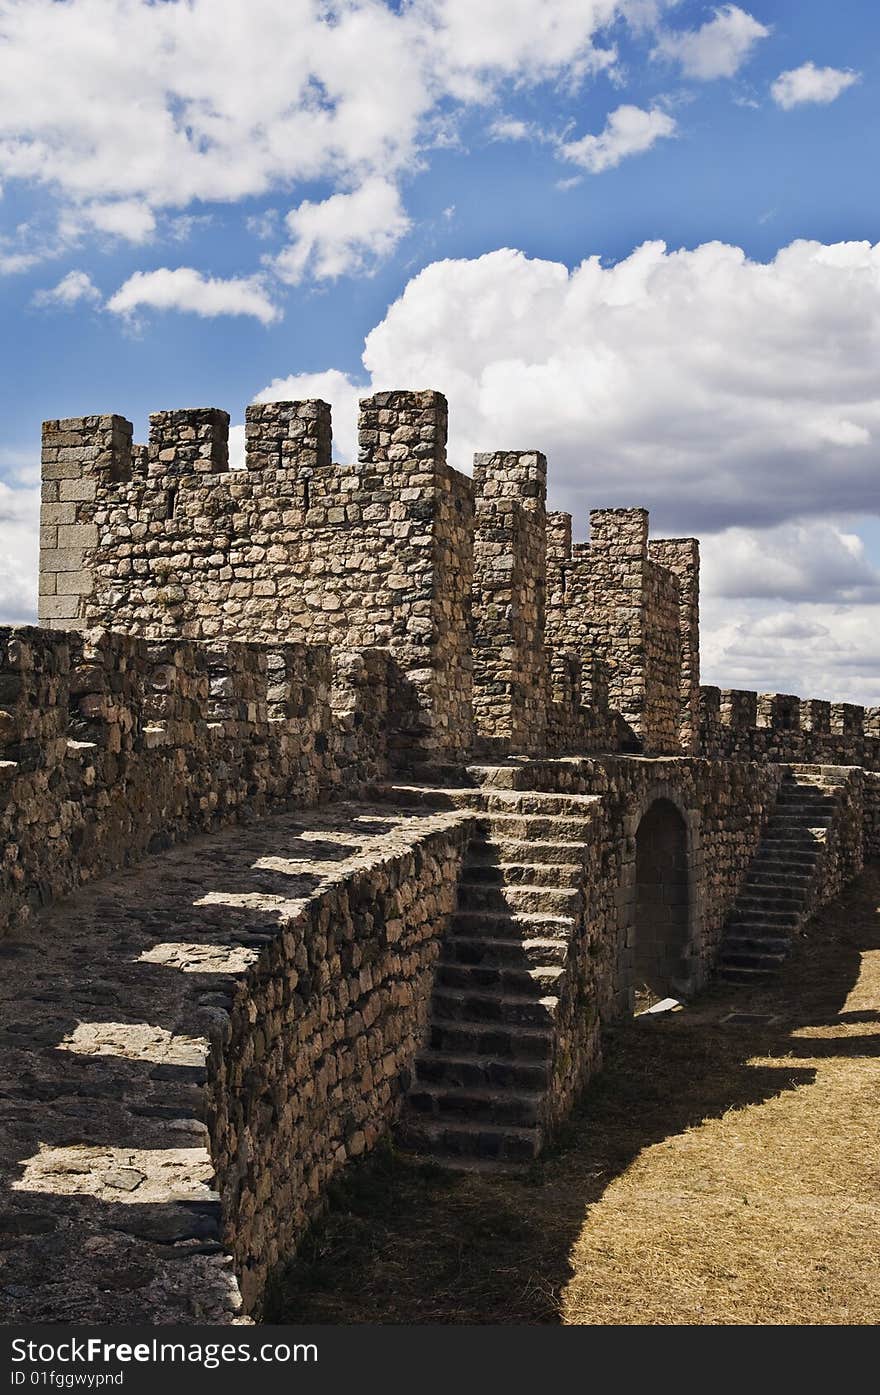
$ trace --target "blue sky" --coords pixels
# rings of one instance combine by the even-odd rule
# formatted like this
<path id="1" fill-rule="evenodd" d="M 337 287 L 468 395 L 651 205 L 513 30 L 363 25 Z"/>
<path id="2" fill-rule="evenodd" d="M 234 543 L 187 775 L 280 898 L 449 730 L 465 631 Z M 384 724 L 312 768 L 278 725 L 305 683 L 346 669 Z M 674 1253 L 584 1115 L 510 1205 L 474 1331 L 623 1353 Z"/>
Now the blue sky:
<path id="1" fill-rule="evenodd" d="M 876 163 L 880 12 L 866 0 L 728 5 L 640 0 L 421 0 L 408 5 L 290 0 L 63 0 L 0 0 L 0 294 L 3 306 L 0 449 L 0 614 L 17 622 L 34 613 L 35 459 L 41 418 L 101 410 L 129 415 L 143 440 L 150 410 L 199 404 L 226 406 L 236 424 L 255 395 L 326 395 L 334 404 L 338 451 L 350 453 L 357 391 L 373 386 L 436 386 L 450 396 L 452 456 L 464 467 L 473 448 L 537 445 L 549 453 L 553 504 L 572 508 L 581 535 L 589 506 L 645 502 L 662 532 L 700 533 L 705 552 L 704 673 L 706 680 L 880 703 L 880 531 L 876 519 L 880 265 Z"/>

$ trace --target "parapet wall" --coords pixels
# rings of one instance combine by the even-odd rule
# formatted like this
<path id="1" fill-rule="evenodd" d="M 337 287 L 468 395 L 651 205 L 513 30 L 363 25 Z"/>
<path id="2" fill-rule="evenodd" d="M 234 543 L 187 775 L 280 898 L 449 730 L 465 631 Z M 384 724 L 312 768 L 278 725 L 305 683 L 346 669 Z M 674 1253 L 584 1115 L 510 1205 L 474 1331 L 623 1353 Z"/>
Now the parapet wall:
<path id="1" fill-rule="evenodd" d="M 440 393 L 381 393 L 361 403 L 358 465 L 343 467 L 330 463 L 330 408 L 319 401 L 251 406 L 246 414 L 247 469 L 228 469 L 228 415 L 213 408 L 152 415 L 148 447 L 132 447 L 130 424 L 120 417 L 87 417 L 44 424 L 40 620 L 47 626 L 69 628 L 111 627 L 127 633 L 197 640 L 301 641 L 347 648 L 387 647 L 397 667 L 395 741 L 430 758 L 455 758 L 471 744 L 471 655 L 468 640 L 472 558 L 472 487 L 446 464 L 446 403 Z"/>
<path id="2" fill-rule="evenodd" d="M 699 579 L 698 546 L 694 539 L 648 541 L 648 513 L 641 509 L 593 510 L 590 515 L 590 543 L 571 545 L 571 520 L 566 514 L 549 515 L 547 641 L 557 650 L 575 653 L 589 672 L 603 665 L 607 678 L 608 708 L 618 714 L 628 734 L 620 748 L 659 754 L 695 752 L 697 697 L 699 678 Z"/>
<path id="3" fill-rule="evenodd" d="M 404 846 L 339 879 L 282 928 L 242 979 L 223 1035 L 214 1038 L 208 1063 L 209 1125 L 226 1235 L 247 1311 L 260 1304 L 268 1276 L 294 1252 L 307 1223 L 326 1202 L 327 1185 L 345 1163 L 372 1149 L 396 1120 L 412 1078 L 416 1053 L 425 1040 L 436 959 L 456 902 L 458 880 L 471 819 L 464 815 L 421 820 L 422 836 L 399 838 Z"/>
<path id="4" fill-rule="evenodd" d="M 308 804 L 342 792 L 355 794 L 387 773 L 386 718 L 390 690 L 388 657 L 383 651 L 364 651 L 333 662 L 327 646 L 218 644 L 142 639 L 101 631 L 67 633 L 29 628 L 5 628 L 0 631 L 0 775 L 2 781 L 0 897 L 0 934 L 32 911 L 89 880 L 193 834 L 294 802 Z"/>
<path id="5" fill-rule="evenodd" d="M 458 762 L 472 751 L 533 755 L 621 747 L 660 753 L 693 749 L 698 675 L 698 561 L 692 540 L 651 542 L 644 510 L 595 511 L 590 546 L 571 548 L 570 520 L 546 513 L 546 460 L 539 451 L 501 451 L 475 456 L 473 481 L 450 468 L 446 460 L 447 406 L 441 393 L 383 392 L 360 402 L 358 464 L 332 463 L 330 407 L 320 400 L 253 405 L 246 410 L 246 469 L 229 470 L 228 415 L 214 408 L 154 413 L 147 446 L 133 445 L 131 424 L 119 416 L 91 416 L 44 423 L 40 623 L 62 629 L 109 628 L 154 639 L 320 643 L 341 651 L 384 648 L 396 671 L 388 727 L 397 764 Z"/>
<path id="6" fill-rule="evenodd" d="M 866 708 L 851 704 L 801 699 L 794 695 L 734 690 L 705 686 L 700 689 L 700 738 L 702 754 L 716 758 L 860 766 L 869 771 L 880 771 L 880 708 Z"/>

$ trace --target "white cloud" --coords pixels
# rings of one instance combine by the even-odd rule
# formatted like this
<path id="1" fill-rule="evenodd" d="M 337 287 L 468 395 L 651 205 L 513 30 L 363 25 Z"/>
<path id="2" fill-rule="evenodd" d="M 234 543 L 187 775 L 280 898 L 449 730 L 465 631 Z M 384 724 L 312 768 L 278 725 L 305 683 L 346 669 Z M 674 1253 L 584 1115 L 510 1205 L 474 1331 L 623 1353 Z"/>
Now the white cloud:
<path id="1" fill-rule="evenodd" d="M 825 603 L 880 601 L 880 571 L 868 558 L 863 540 L 844 526 L 823 520 L 807 519 L 761 530 L 737 528 L 725 530 L 708 538 L 703 547 L 702 583 L 705 593 L 720 598 L 781 599 L 791 601 Z"/>
<path id="2" fill-rule="evenodd" d="M 343 274 L 369 270 L 375 261 L 390 254 L 411 226 L 395 185 L 379 176 L 368 180 L 352 193 L 338 193 L 319 203 L 305 201 L 287 214 L 286 226 L 294 241 L 271 262 L 274 269 L 284 282 L 297 285 L 308 272 L 317 280 L 334 279 Z"/>
<path id="3" fill-rule="evenodd" d="M 588 134 L 576 141 L 559 145 L 559 155 L 594 174 L 618 166 L 624 158 L 647 151 L 660 139 L 674 136 L 677 129 L 675 119 L 657 108 L 646 110 L 625 103 L 609 114 L 604 130 L 598 135 Z"/>
<path id="4" fill-rule="evenodd" d="M 878 604 L 806 603 L 781 609 L 776 600 L 728 602 L 707 595 L 702 606 L 702 682 L 757 691 L 793 692 L 804 698 L 857 702 L 867 705 L 880 705 L 880 649 L 877 644 Z"/>
<path id="5" fill-rule="evenodd" d="M 223 315 L 252 316 L 267 326 L 280 318 L 280 311 L 272 302 L 259 278 L 224 279 L 207 277 L 193 268 L 184 267 L 175 269 L 162 268 L 149 272 L 134 272 L 107 302 L 106 309 L 116 314 L 129 317 L 142 308 L 188 312 L 204 317 L 213 317 Z"/>
<path id="6" fill-rule="evenodd" d="M 573 270 L 505 248 L 476 259 L 437 261 L 414 278 L 365 341 L 363 381 L 335 371 L 275 380 L 260 399 L 323 397 L 333 405 L 335 437 L 343 459 L 354 457 L 357 397 L 393 387 L 439 388 L 450 400 L 450 459 L 468 469 L 474 450 L 537 447 L 549 454 L 552 507 L 569 509 L 582 538 L 591 506 L 644 505 L 651 509 L 654 535 L 697 534 L 704 540 L 706 681 L 854 700 L 880 701 L 880 578 L 852 524 L 854 516 L 875 513 L 880 413 L 874 366 L 880 341 L 880 247 L 862 243 L 831 245 L 801 241 L 783 249 L 768 264 L 751 262 L 739 248 L 712 243 L 676 253 L 650 242 L 613 267 L 591 258 Z M 766 632 L 784 602 L 785 642 Z"/>
<path id="7" fill-rule="evenodd" d="M 727 4 L 715 9 L 713 18 L 696 30 L 661 34 L 653 55 L 677 62 L 686 76 L 703 81 L 734 76 L 750 56 L 756 43 L 770 34 L 770 30 L 737 5 Z"/>
<path id="8" fill-rule="evenodd" d="M 492 122 L 487 130 L 491 139 L 497 141 L 524 141 L 532 138 L 534 129 L 532 125 L 520 119 L 511 117 L 499 117 Z"/>
<path id="9" fill-rule="evenodd" d="M 417 275 L 366 339 L 364 361 L 372 387 L 434 386 L 448 392 L 456 464 L 467 464 L 474 450 L 537 444 L 551 454 L 556 498 L 584 517 L 591 503 L 644 503 L 655 511 L 660 527 L 703 531 L 865 511 L 874 507 L 880 415 L 874 367 L 880 338 L 880 246 L 798 241 L 767 263 L 751 262 L 740 249 L 715 242 L 677 253 L 650 242 L 613 267 L 591 257 L 573 270 L 505 248 L 476 259 L 437 261 Z"/>
<path id="10" fill-rule="evenodd" d="M 152 236 L 157 209 L 184 208 L 196 200 L 234 201 L 288 189 L 298 181 L 328 180 L 334 193 L 356 201 L 363 191 L 396 185 L 431 145 L 455 143 L 459 104 L 493 100 L 506 84 L 512 89 L 551 78 L 572 84 L 615 63 L 615 48 L 600 36 L 621 18 L 640 24 L 646 11 L 631 0 L 482 0 L 476 7 L 471 0 L 338 0 L 330 7 L 313 0 L 203 0 L 158 4 L 141 0 L 0 0 L 0 177 L 48 186 L 60 197 L 66 222 L 140 241 Z M 401 235 L 402 209 L 384 244 L 374 223 L 365 249 L 344 245 L 339 231 L 316 229 L 309 265 L 358 267 Z M 313 223 L 334 220 L 326 205 L 300 204 L 294 233 L 308 242 Z"/>
<path id="11" fill-rule="evenodd" d="M 819 68 L 810 60 L 798 68 L 782 72 L 771 85 L 771 95 L 776 103 L 785 110 L 807 103 L 829 104 L 843 92 L 860 80 L 860 74 L 851 70 L 842 70 L 831 67 Z"/>
<path id="12" fill-rule="evenodd" d="M 156 231 L 156 219 L 148 205 L 139 200 L 128 199 L 89 203 L 77 208 L 69 209 L 63 214 L 60 225 L 61 235 L 70 240 L 78 239 L 86 229 L 90 228 L 139 245 L 150 239 Z"/>
<path id="13" fill-rule="evenodd" d="M 39 488 L 30 484 L 23 486 L 19 478 L 11 484 L 0 480 L 0 528 L 3 538 L 3 547 L 0 553 L 0 624 L 36 623 Z"/>
<path id="14" fill-rule="evenodd" d="M 16 275 L 26 272 L 43 261 L 43 256 L 37 253 L 9 251 L 0 246 L 0 275 Z"/>
<path id="15" fill-rule="evenodd" d="M 357 414 L 359 397 L 368 392 L 369 388 L 353 381 L 345 374 L 337 370 L 329 370 L 321 373 L 292 375 L 274 380 L 254 398 L 254 402 L 294 401 L 319 398 L 330 403 L 332 408 L 334 447 L 337 456 L 346 461 L 355 460 L 357 450 Z"/>
<path id="16" fill-rule="evenodd" d="M 63 277 L 54 287 L 37 291 L 33 297 L 33 304 L 39 307 L 48 308 L 55 307 L 70 308 L 77 304 L 84 302 L 96 305 L 101 303 L 102 295 L 86 271 L 72 270 Z"/>

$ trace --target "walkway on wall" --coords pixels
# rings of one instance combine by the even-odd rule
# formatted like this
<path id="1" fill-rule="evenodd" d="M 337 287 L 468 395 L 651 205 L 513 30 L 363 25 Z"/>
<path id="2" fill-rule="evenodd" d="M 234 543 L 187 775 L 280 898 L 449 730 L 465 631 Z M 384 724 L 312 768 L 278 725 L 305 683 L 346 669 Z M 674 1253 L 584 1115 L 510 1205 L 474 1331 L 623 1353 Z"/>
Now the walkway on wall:
<path id="1" fill-rule="evenodd" d="M 419 1322 L 619 1324 L 871 1324 L 880 1320 L 880 1270 L 875 1246 L 880 1210 L 880 1161 L 876 1146 L 880 1106 L 880 865 L 874 864 L 840 899 L 810 922 L 780 980 L 752 989 L 715 987 L 695 1009 L 619 1028 L 607 1051 L 605 1071 L 590 1089 L 561 1146 L 526 1179 L 462 1176 L 415 1168 L 396 1157 L 375 1160 L 356 1171 L 320 1230 L 307 1242 L 276 1300 L 275 1319 L 303 1322 Z"/>
<path id="2" fill-rule="evenodd" d="M 299 815 L 280 814 L 193 840 L 92 885 L 48 909 L 0 942 L 0 1321 L 86 1323 L 179 1322 L 235 1320 L 241 1300 L 222 1235 L 205 1124 L 208 1038 L 224 1021 L 236 986 L 263 949 L 310 902 L 360 868 L 410 850 L 445 817 L 381 806 L 336 804 Z"/>

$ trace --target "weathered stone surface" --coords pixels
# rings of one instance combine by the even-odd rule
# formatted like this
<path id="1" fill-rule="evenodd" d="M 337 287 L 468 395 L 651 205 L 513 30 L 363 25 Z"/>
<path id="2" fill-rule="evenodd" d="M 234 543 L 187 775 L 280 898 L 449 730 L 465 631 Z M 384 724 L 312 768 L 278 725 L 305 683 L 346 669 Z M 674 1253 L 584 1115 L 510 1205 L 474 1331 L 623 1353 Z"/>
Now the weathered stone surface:
<path id="1" fill-rule="evenodd" d="M 83 891 L 73 902 L 42 912 L 14 934 L 16 973 L 0 980 L 0 1185 L 0 1311 L 5 1321 L 150 1322 L 238 1321 L 258 1303 L 269 1268 L 290 1252 L 338 1167 L 373 1144 L 393 1123 L 426 1025 L 433 966 L 454 899 L 467 822 L 463 813 L 418 815 L 388 806 L 336 806 L 305 821 L 284 814 L 196 841 Z"/>
<path id="2" fill-rule="evenodd" d="M 546 459 L 535 449 L 479 454 L 471 481 L 446 464 L 446 399 L 428 392 L 381 392 L 361 403 L 357 464 L 332 463 L 330 407 L 319 401 L 252 405 L 246 416 L 247 468 L 229 470 L 227 414 L 212 408 L 155 413 L 147 446 L 134 445 L 123 417 L 86 417 L 45 423 L 39 628 L 0 630 L 0 1035 L 5 1109 L 0 1120 L 0 1302 L 13 1317 L 55 1321 L 244 1321 L 258 1311 L 270 1272 L 292 1252 L 338 1170 L 398 1125 L 401 1139 L 447 1161 L 517 1166 L 534 1157 L 601 1060 L 601 1025 L 631 1013 L 640 973 L 667 977 L 678 995 L 699 990 L 720 958 L 724 972 L 763 971 L 784 956 L 779 942 L 880 852 L 880 713 L 851 705 L 699 687 L 699 547 L 694 539 L 651 539 L 644 509 L 594 510 L 589 544 L 573 543 L 571 518 L 546 512 Z"/>

